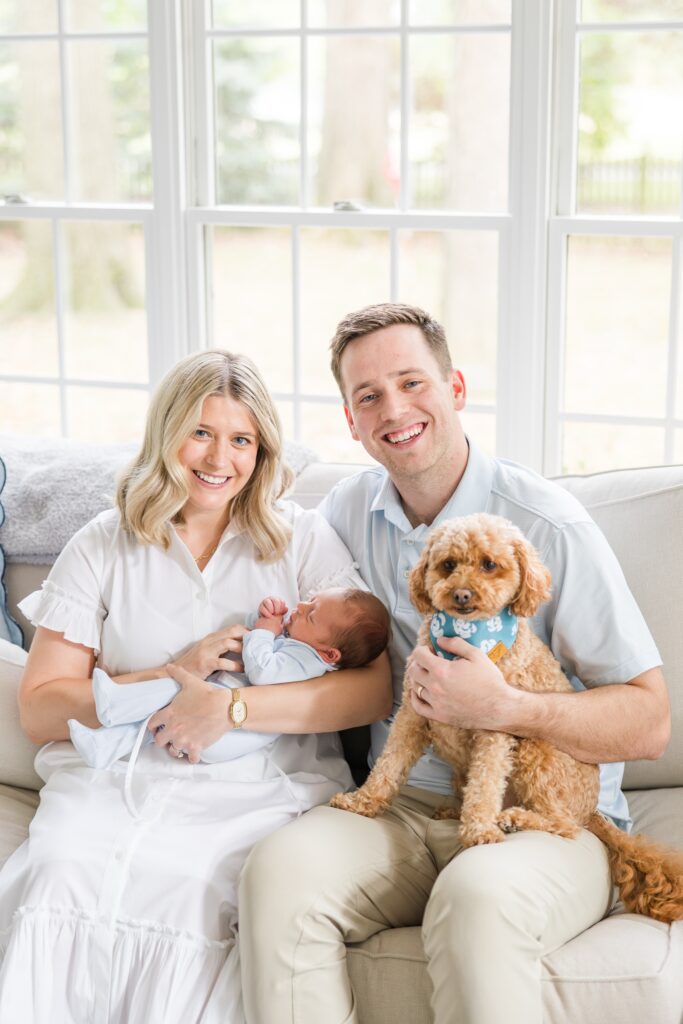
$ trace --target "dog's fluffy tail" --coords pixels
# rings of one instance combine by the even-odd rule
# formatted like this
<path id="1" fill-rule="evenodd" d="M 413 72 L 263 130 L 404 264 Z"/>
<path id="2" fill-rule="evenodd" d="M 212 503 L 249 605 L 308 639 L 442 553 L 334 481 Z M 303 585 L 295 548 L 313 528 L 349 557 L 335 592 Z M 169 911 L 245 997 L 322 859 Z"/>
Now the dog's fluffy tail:
<path id="1" fill-rule="evenodd" d="M 619 889 L 621 899 L 627 911 L 642 914 L 667 923 L 683 918 L 683 855 L 671 849 L 658 845 L 644 837 L 631 835 L 621 830 L 596 812 L 592 814 L 585 827 L 599 838 L 607 847 L 612 879 Z"/>

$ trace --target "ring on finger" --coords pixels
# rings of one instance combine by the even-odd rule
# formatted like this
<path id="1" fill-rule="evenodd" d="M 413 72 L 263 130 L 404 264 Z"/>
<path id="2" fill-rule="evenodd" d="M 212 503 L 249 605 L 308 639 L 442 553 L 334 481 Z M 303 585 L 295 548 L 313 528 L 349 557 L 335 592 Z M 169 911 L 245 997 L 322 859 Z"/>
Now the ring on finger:
<path id="1" fill-rule="evenodd" d="M 171 742 L 169 745 L 169 750 L 174 758 L 184 758 L 184 751 L 175 747 Z"/>

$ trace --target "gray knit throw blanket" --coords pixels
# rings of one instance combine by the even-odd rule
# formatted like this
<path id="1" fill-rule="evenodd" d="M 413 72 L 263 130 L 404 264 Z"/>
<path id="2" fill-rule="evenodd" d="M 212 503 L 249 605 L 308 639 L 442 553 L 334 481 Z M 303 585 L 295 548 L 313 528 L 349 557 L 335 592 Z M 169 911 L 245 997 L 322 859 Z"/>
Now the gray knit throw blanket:
<path id="1" fill-rule="evenodd" d="M 28 438 L 17 435 L 0 434 L 0 454 L 6 463 L 7 481 L 1 498 L 5 509 L 5 521 L 0 530 L 0 543 L 4 548 L 8 562 L 51 564 L 72 536 L 98 513 L 113 506 L 116 476 L 133 459 L 139 447 L 135 444 L 91 444 L 59 439 Z M 297 475 L 319 458 L 313 451 L 295 442 L 284 442 L 284 460 Z"/>

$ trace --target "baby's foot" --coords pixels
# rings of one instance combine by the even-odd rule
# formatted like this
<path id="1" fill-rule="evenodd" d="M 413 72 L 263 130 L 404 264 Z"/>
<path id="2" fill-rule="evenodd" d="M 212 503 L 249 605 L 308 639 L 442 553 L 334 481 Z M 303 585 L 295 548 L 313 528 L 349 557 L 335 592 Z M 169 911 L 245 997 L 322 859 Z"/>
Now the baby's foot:
<path id="1" fill-rule="evenodd" d="M 144 721 L 148 716 L 170 703 L 179 691 L 179 684 L 169 677 L 136 683 L 117 684 L 102 669 L 96 668 L 93 674 L 92 688 L 98 720 L 105 726 L 114 726 Z"/>
<path id="2" fill-rule="evenodd" d="M 87 766 L 102 769 L 110 767 L 114 762 L 132 751 L 141 723 L 98 729 L 92 729 L 85 726 L 76 720 L 72 719 L 68 721 L 71 740 L 76 750 Z"/>

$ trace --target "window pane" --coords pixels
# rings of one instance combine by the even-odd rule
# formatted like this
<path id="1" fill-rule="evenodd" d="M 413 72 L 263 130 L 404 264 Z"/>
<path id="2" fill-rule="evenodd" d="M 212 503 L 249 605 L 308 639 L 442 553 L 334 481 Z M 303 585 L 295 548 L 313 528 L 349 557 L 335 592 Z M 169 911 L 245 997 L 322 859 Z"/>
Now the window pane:
<path id="1" fill-rule="evenodd" d="M 66 23 L 69 31 L 143 30 L 147 29 L 147 0 L 65 0 L 65 11 Z"/>
<path id="2" fill-rule="evenodd" d="M 509 33 L 490 35 L 465 34 L 416 36 L 411 42 L 412 93 L 413 113 L 409 137 L 412 203 L 415 207 L 472 210 L 506 210 L 508 200 L 508 169 L 510 42 Z"/>
<path id="3" fill-rule="evenodd" d="M 660 465 L 664 460 L 664 430 L 659 428 L 617 425 L 598 423 L 564 423 L 563 431 L 562 473 L 589 473 L 613 469 L 630 468 L 652 465 Z"/>
<path id="4" fill-rule="evenodd" d="M 623 415 L 663 416 L 665 411 L 669 302 L 671 267 L 671 242 L 666 239 L 574 237 L 569 240 L 568 264 L 564 407 L 565 411 Z"/>
<path id="5" fill-rule="evenodd" d="M 311 393 L 337 395 L 338 390 L 330 369 L 329 343 L 341 318 L 350 312 L 371 304 L 387 301 L 390 293 L 389 270 L 389 236 L 385 231 L 303 228 L 301 232 L 301 310 L 302 332 L 302 383 L 304 391 Z"/>
<path id="6" fill-rule="evenodd" d="M 213 0 L 213 26 L 218 29 L 249 28 L 287 28 L 298 27 L 300 23 L 300 0 L 249 0 L 249 3 L 235 3 L 235 0 Z"/>
<path id="7" fill-rule="evenodd" d="M 400 116 L 399 47 L 398 40 L 384 36 L 336 36 L 325 38 L 312 38 L 309 43 L 309 148 L 311 189 L 314 203 L 327 207 L 338 200 L 360 201 L 371 206 L 389 207 L 397 204 L 400 184 Z"/>
<path id="8" fill-rule="evenodd" d="M 400 0 L 308 0 L 308 23 L 310 27 L 382 27 L 400 24 Z"/>
<path id="9" fill-rule="evenodd" d="M 511 22 L 511 0 L 410 0 L 410 20 L 413 25 L 485 25 Z"/>
<path id="10" fill-rule="evenodd" d="M 126 441 L 141 442 L 143 435 L 145 419 L 149 398 L 147 391 L 121 389 L 71 387 L 67 389 L 68 436 L 76 440 L 105 443 Z"/>
<path id="11" fill-rule="evenodd" d="M 219 228 L 208 229 L 212 272 L 213 341 L 216 346 L 247 354 L 254 360 L 272 391 L 287 392 L 293 389 L 292 338 L 291 236 L 288 228 Z"/>
<path id="12" fill-rule="evenodd" d="M 59 436 L 61 432 L 59 388 L 55 385 L 9 383 L 0 381 L 0 432 L 19 433 L 32 436 Z"/>
<path id="13" fill-rule="evenodd" d="M 322 460 L 336 462 L 357 463 L 369 465 L 377 464 L 370 457 L 360 443 L 352 439 L 344 414 L 341 399 L 339 404 L 303 403 L 301 413 L 301 441 L 316 451 Z"/>
<path id="14" fill-rule="evenodd" d="M 79 221 L 62 224 L 66 293 L 65 330 L 65 364 L 67 377 L 79 379 L 97 379 L 145 383 L 148 379 L 147 331 L 145 307 L 144 235 L 140 226 Z"/>
<path id="15" fill-rule="evenodd" d="M 54 298 L 52 235 L 50 223 L 35 221 L 0 223 L 0 364 L 3 373 L 42 376 L 57 376 L 59 371 L 58 346 Z"/>
<path id="16" fill-rule="evenodd" d="M 629 33 L 589 35 L 582 40 L 577 185 L 577 209 L 582 210 L 652 214 L 678 213 L 680 206 L 681 152 L 683 140 L 683 32 Z"/>
<path id="17" fill-rule="evenodd" d="M 34 199 L 62 199 L 64 193 L 60 77 L 58 45 L 51 41 L 26 42 L 0 44 L 0 194 L 23 193 Z"/>
<path id="18" fill-rule="evenodd" d="M 0 0 L 0 33 L 39 32 L 53 32 L 57 30 L 57 0 Z"/>
<path id="19" fill-rule="evenodd" d="M 466 409 L 461 415 L 462 424 L 466 433 L 476 445 L 490 455 L 494 455 L 496 450 L 496 417 L 492 414 L 470 412 Z"/>
<path id="20" fill-rule="evenodd" d="M 683 430 L 676 430 L 674 436 L 674 462 L 676 463 L 683 464 Z"/>
<path id="21" fill-rule="evenodd" d="M 676 409 L 675 414 L 677 418 L 683 420 L 683 259 L 679 264 L 678 297 L 678 334 L 677 365 L 676 381 L 677 385 Z"/>
<path id="22" fill-rule="evenodd" d="M 296 204 L 299 196 L 299 131 L 300 109 L 299 78 L 299 41 L 294 39 L 225 39 L 214 46 L 216 190 L 218 202 L 229 204 Z"/>
<path id="23" fill-rule="evenodd" d="M 80 201 L 132 201 L 149 199 L 152 192 L 148 58 L 146 42 L 123 42 L 119 44 L 87 40 L 68 43 L 72 119 L 72 158 L 74 170 L 73 196 Z"/>
<path id="24" fill-rule="evenodd" d="M 584 22 L 654 21 L 683 19 L 683 0 L 581 0 L 581 17 Z"/>
<path id="25" fill-rule="evenodd" d="M 496 357 L 498 326 L 498 235 L 493 232 L 470 232 L 402 231 L 399 235 L 399 301 L 419 306 L 436 318 L 445 328 L 454 365 L 463 370 L 467 383 L 469 400 L 476 403 L 494 403 L 496 392 Z"/>
<path id="26" fill-rule="evenodd" d="M 292 402 L 285 400 L 277 400 L 276 406 L 280 418 L 284 439 L 294 439 L 294 419 Z"/>

